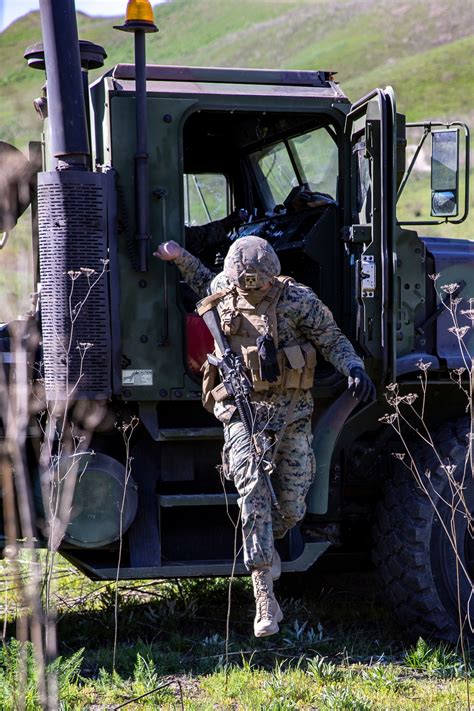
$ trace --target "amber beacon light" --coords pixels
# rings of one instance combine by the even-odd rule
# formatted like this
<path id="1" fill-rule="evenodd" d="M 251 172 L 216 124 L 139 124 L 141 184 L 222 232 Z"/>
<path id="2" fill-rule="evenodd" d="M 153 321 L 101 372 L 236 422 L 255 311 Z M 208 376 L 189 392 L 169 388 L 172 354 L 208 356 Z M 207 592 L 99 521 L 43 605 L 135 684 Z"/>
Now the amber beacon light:
<path id="1" fill-rule="evenodd" d="M 154 20 L 153 9 L 149 0 L 129 0 L 127 5 L 125 21 L 124 25 L 117 28 L 126 31 L 134 32 L 138 27 L 146 32 L 156 32 L 157 30 Z"/>

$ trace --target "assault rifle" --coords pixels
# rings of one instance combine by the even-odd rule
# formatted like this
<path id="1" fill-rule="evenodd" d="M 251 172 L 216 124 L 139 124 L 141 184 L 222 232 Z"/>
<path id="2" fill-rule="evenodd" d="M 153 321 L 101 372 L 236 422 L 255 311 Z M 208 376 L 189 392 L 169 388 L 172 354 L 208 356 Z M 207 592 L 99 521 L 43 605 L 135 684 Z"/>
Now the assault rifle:
<path id="1" fill-rule="evenodd" d="M 270 455 L 271 445 L 269 437 L 264 432 L 254 433 L 255 413 L 255 408 L 250 398 L 253 389 L 251 381 L 246 372 L 242 358 L 234 353 L 222 331 L 219 316 L 215 308 L 211 308 L 203 312 L 202 316 L 222 355 L 221 359 L 212 354 L 207 354 L 208 362 L 219 369 L 222 382 L 229 396 L 233 397 L 240 419 L 249 438 L 252 463 L 258 474 L 264 477 L 270 494 L 272 504 L 276 509 L 280 508 L 271 480 L 271 475 L 274 469 L 274 461 Z"/>

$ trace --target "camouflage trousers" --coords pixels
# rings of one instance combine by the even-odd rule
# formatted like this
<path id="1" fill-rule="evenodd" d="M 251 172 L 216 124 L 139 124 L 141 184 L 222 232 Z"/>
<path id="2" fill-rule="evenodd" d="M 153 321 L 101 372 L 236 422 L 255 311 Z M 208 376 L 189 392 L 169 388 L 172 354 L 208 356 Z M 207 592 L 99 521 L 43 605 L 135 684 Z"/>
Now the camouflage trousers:
<path id="1" fill-rule="evenodd" d="M 241 512 L 244 560 L 246 566 L 249 570 L 271 565 L 274 547 L 274 539 L 282 538 L 286 532 L 302 519 L 306 509 L 305 498 L 315 474 L 316 466 L 312 445 L 311 417 L 304 417 L 288 425 L 279 446 L 275 461 L 276 467 L 271 479 L 279 503 L 280 509 L 272 508 L 271 497 L 267 483 L 263 476 L 255 476 L 255 468 L 248 465 L 251 461 L 249 439 L 241 422 L 237 421 L 224 426 L 224 469 L 226 477 L 235 483 L 239 496 L 238 502 Z"/>

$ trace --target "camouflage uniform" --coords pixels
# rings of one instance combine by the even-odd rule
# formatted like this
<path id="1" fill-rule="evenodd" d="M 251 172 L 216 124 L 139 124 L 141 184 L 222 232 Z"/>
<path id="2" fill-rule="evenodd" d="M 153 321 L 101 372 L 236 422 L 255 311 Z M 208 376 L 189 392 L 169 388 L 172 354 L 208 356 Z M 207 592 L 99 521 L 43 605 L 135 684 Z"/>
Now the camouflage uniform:
<path id="1" fill-rule="evenodd" d="M 261 392 L 253 392 L 251 397 L 256 409 L 256 429 L 276 437 L 286 422 L 287 426 L 276 456 L 276 470 L 271 479 L 280 505 L 280 513 L 272 508 L 268 486 L 263 478 L 254 479 L 248 476 L 249 451 L 250 443 L 231 403 L 225 401 L 216 403 L 213 414 L 224 423 L 224 451 L 228 464 L 226 476 L 234 482 L 240 495 L 239 502 L 241 508 L 245 563 L 250 570 L 271 565 L 273 554 L 273 539 L 283 537 L 287 531 L 303 518 L 305 511 L 305 498 L 315 472 L 315 462 L 312 447 L 311 415 L 313 410 L 313 401 L 310 390 L 298 390 L 294 399 L 295 390 L 274 389 Z M 327 360 L 345 375 L 355 366 L 363 368 L 363 364 L 350 343 L 337 326 L 330 311 L 311 289 L 301 284 L 290 281 L 284 284 L 276 309 L 279 349 L 296 343 L 309 342 L 319 349 Z M 217 277 L 195 257 L 185 251 L 175 261 L 184 279 L 202 299 L 207 295 L 236 288 L 222 271 Z M 291 417 L 287 417 L 293 399 Z"/>

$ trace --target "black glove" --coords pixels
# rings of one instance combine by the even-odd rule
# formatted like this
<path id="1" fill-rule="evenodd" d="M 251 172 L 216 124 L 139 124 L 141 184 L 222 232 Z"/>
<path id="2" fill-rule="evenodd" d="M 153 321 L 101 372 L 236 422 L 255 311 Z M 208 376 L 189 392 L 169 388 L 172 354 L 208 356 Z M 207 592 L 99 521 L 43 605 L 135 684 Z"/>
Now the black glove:
<path id="1" fill-rule="evenodd" d="M 271 382 L 276 382 L 280 374 L 280 370 L 278 364 L 276 351 L 273 339 L 269 334 L 258 337 L 256 342 L 261 374 L 262 379 Z"/>
<path id="2" fill-rule="evenodd" d="M 376 399 L 376 392 L 375 385 L 363 369 L 359 366 L 355 366 L 350 371 L 348 383 L 348 387 L 352 394 L 352 396 L 363 402 L 367 402 Z"/>

